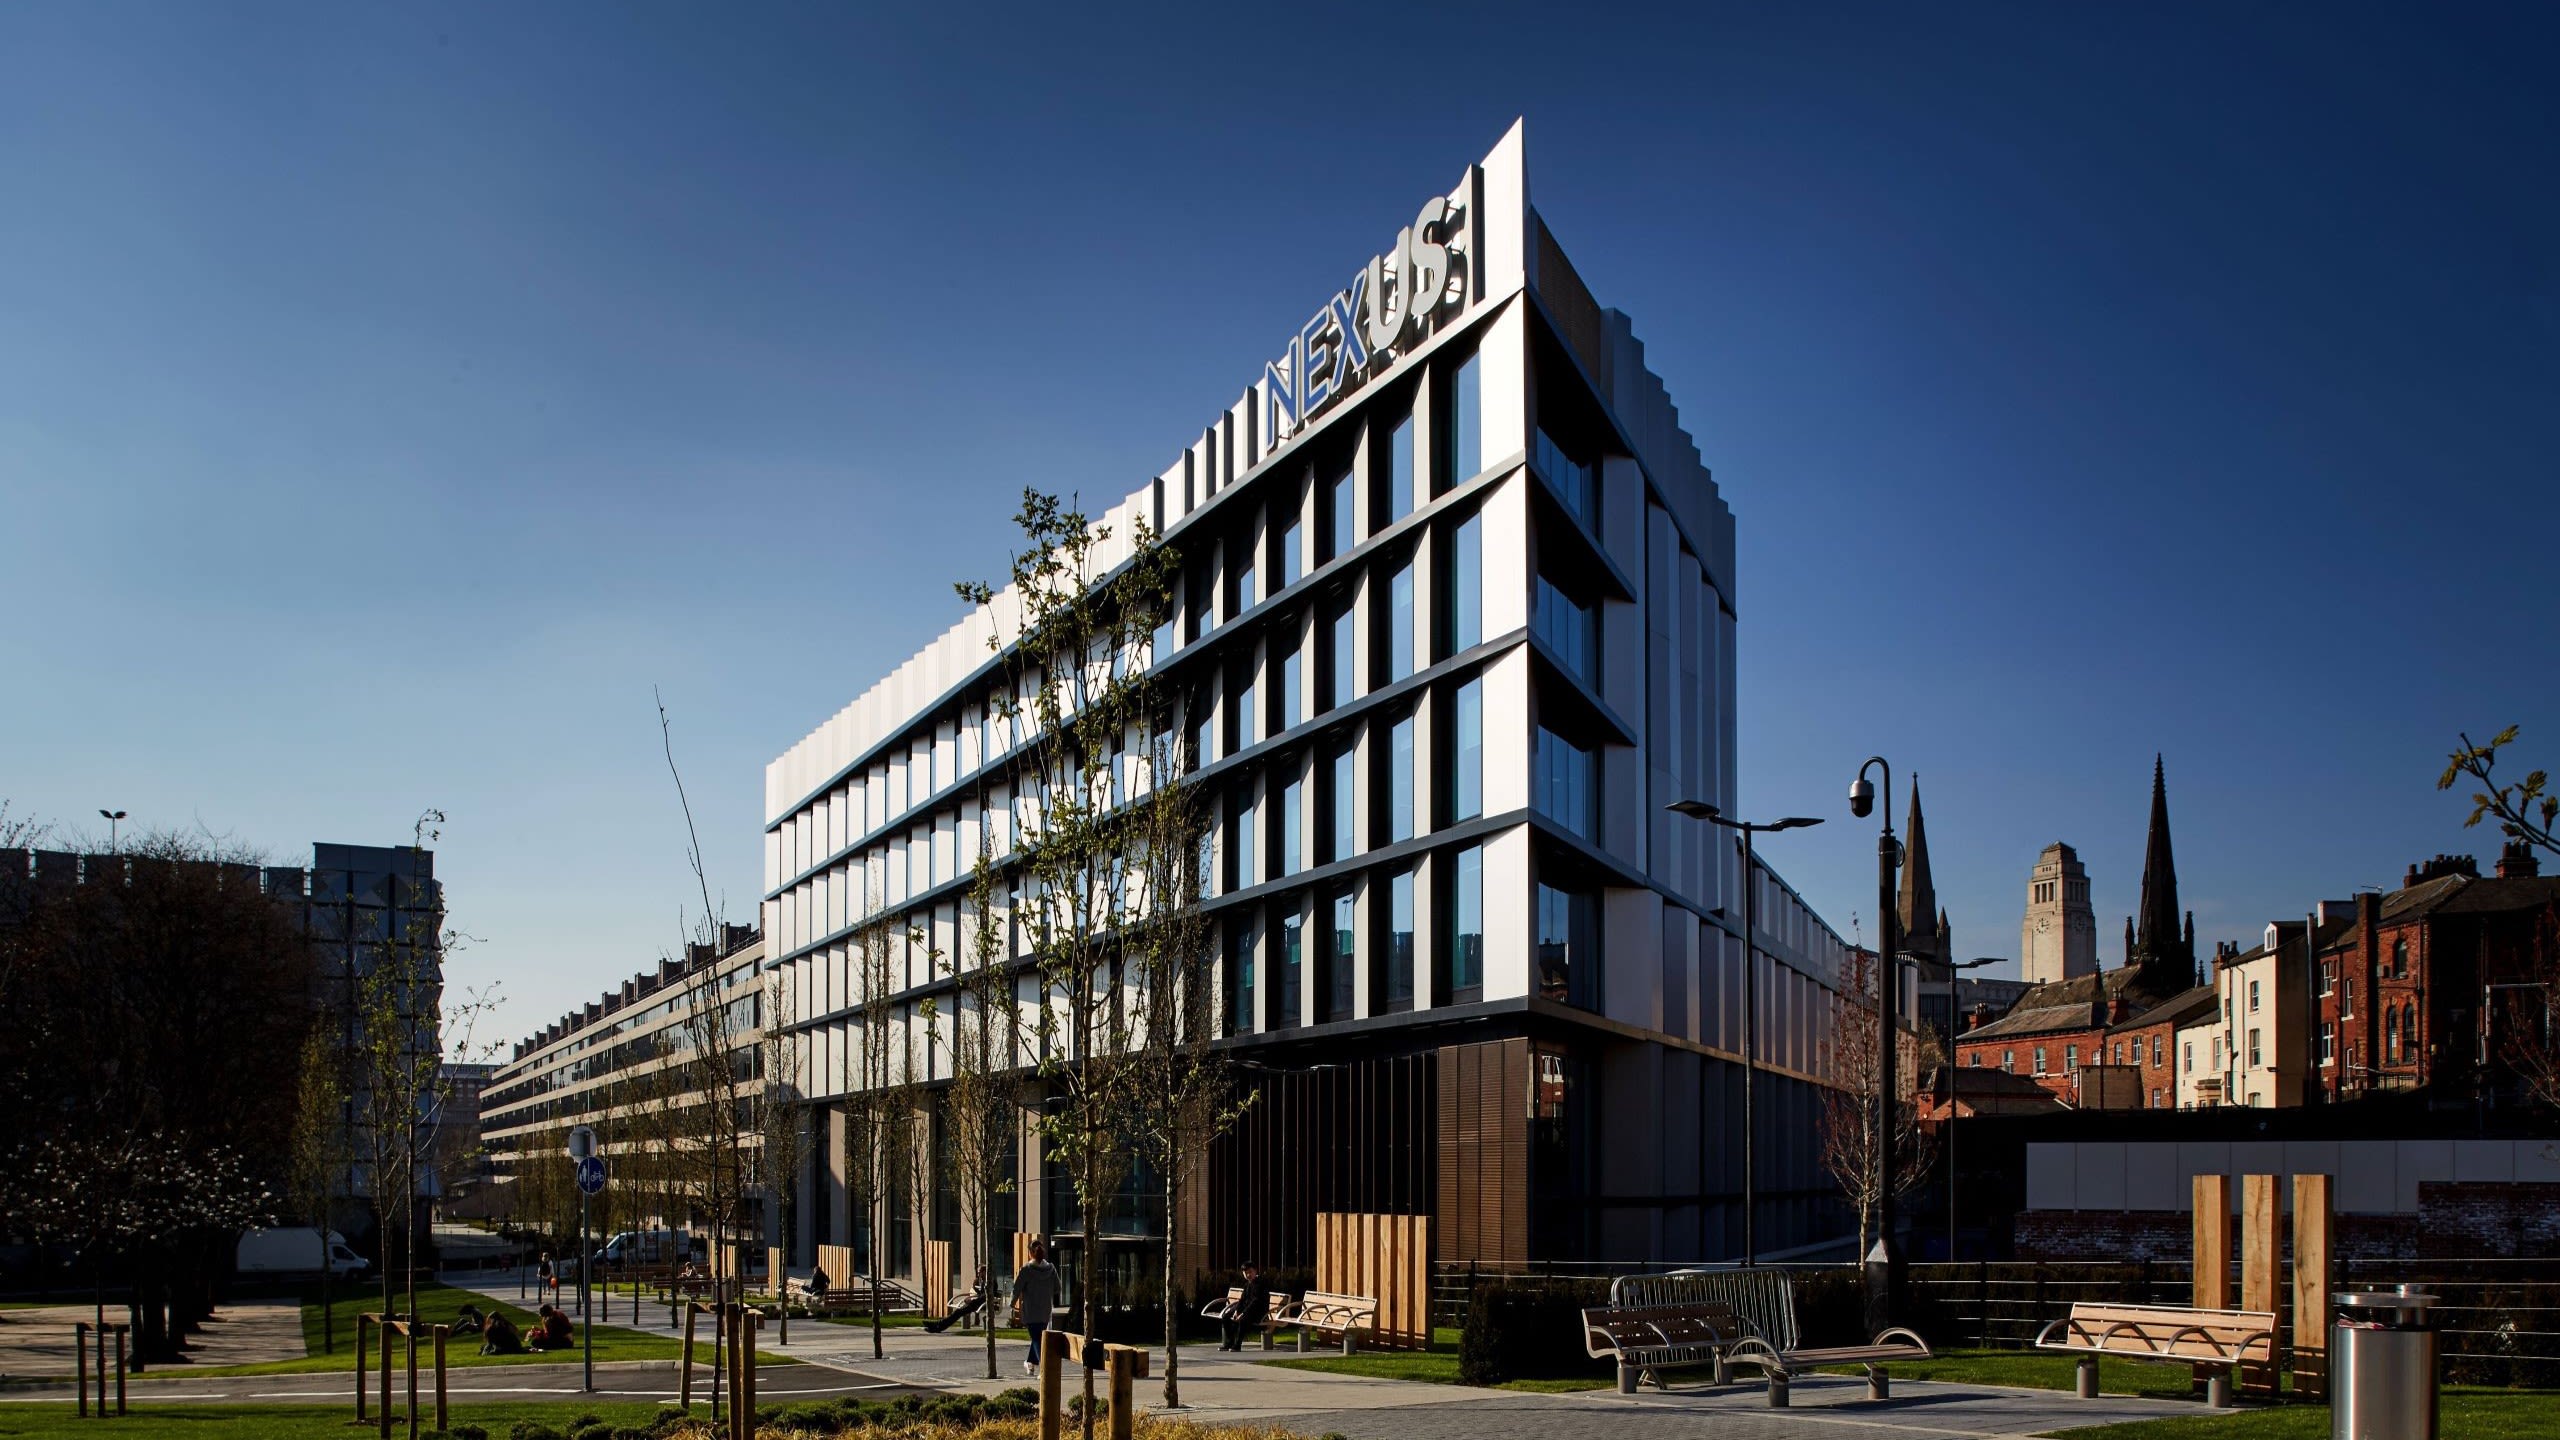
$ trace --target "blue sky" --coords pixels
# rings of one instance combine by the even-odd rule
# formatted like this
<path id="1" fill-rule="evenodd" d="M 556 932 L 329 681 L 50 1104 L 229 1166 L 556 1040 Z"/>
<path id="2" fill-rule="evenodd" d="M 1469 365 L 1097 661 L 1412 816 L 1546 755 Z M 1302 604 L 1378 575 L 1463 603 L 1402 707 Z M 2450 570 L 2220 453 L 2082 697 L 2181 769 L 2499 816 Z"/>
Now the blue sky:
<path id="1" fill-rule="evenodd" d="M 1526 115 L 1534 197 L 1602 302 L 1628 310 L 1739 517 L 1745 806 L 1831 819 L 1769 852 L 1842 932 L 1873 925 L 1871 833 L 1840 799 L 1869 752 L 1922 776 L 1940 889 L 1965 954 L 2014 954 L 2027 867 L 2046 841 L 2069 839 L 2090 865 L 2105 955 L 2135 903 L 2151 755 L 2166 753 L 2183 889 L 2204 940 L 2238 936 L 2445 849 L 2484 850 L 2431 781 L 2456 730 L 2522 721 L 2536 758 L 2560 759 L 2551 559 L 2560 368 L 2560 95 L 2546 82 L 2556 25 L 2540 7 L 1706 7 L 1604 20 L 1566 6 L 1212 12 L 1198 7 L 175 6 L 0 7 L 0 560 L 16 622 L 0 629 L 0 797 L 73 826 L 103 805 L 302 856 L 313 839 L 396 842 L 434 805 L 470 983 L 504 977 L 512 1035 L 654 959 L 697 905 L 649 692 L 663 686 L 710 862 L 733 919 L 753 914 L 762 764 L 954 618 L 950 581 L 995 573 L 1022 485 L 1116 497 L 1163 466 L 1414 205 Z"/>

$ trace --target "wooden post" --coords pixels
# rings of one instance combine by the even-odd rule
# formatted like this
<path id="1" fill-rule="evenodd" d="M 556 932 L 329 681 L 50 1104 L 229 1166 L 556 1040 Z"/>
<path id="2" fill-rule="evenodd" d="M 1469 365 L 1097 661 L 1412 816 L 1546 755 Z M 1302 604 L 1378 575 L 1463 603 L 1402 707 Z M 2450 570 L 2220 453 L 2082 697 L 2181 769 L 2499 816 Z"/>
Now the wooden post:
<path id="1" fill-rule="evenodd" d="M 2246 1175 L 2242 1181 L 2241 1240 L 2241 1309 L 2274 1313 L 2279 1309 L 2281 1269 L 2281 1239 L 2278 1228 L 2280 1204 L 2279 1177 L 2272 1175 Z M 2243 1366 L 2243 1388 L 2272 1396 L 2278 1381 L 2272 1353 L 2265 1362 Z"/>
<path id="2" fill-rule="evenodd" d="M 680 1355 L 680 1409 L 689 1414 L 691 1402 L 692 1377 L 695 1349 L 695 1325 L 696 1307 L 687 1304 L 683 1313 L 683 1330 Z"/>
<path id="3" fill-rule="evenodd" d="M 1051 1329 L 1043 1333 L 1039 1366 L 1039 1440 L 1060 1440 L 1062 1425 L 1061 1384 L 1066 1338 L 1059 1330 Z"/>
<path id="4" fill-rule="evenodd" d="M 434 1367 L 435 1429 L 441 1433 L 449 1430 L 447 1375 L 447 1346 L 451 1327 L 445 1323 L 433 1326 Z"/>
<path id="5" fill-rule="evenodd" d="M 115 1371 L 116 1415 L 126 1415 L 127 1342 L 130 1325 L 118 1324 L 112 1327 L 115 1334 Z M 102 1379 L 100 1397 L 100 1407 L 103 1414 L 105 1403 L 104 1383 Z"/>
<path id="6" fill-rule="evenodd" d="M 1107 1353 L 1109 1368 L 1110 1440 L 1132 1440 L 1135 1408 L 1133 1354 L 1128 1348 L 1113 1346 Z"/>
<path id="7" fill-rule="evenodd" d="M 418 1440 L 421 1431 L 415 1322 L 414 1318 L 402 1322 L 401 1332 L 406 1342 L 404 1347 L 407 1369 L 408 1427 L 409 1440 Z"/>
<path id="8" fill-rule="evenodd" d="M 2214 1174 L 2200 1174 L 2193 1177 L 2193 1220 L 2194 1234 L 2191 1305 L 2199 1309 L 2229 1309 L 2229 1272 L 2233 1239 L 2229 1176 Z M 2202 1394 L 2214 1377 L 2222 1374 L 2226 1367 L 2200 1364 L 2194 1367 L 2194 1393 Z"/>
<path id="9" fill-rule="evenodd" d="M 91 1328 L 88 1322 L 75 1322 L 75 1366 L 77 1373 L 77 1403 L 76 1418 L 87 1418 L 89 1413 L 90 1347 L 89 1333 Z M 102 1413 L 104 1405 L 103 1386 L 100 1399 Z"/>
<path id="10" fill-rule="evenodd" d="M 370 1378 L 366 1341 L 368 1323 L 378 1317 L 361 1312 L 356 1316 L 354 1341 L 355 1419 L 361 1424 L 367 1417 L 367 1388 Z"/>
<path id="11" fill-rule="evenodd" d="M 2331 1177 L 2325 1174 L 2298 1174 L 2293 1177 L 2293 1295 L 2294 1315 L 2292 1361 L 2293 1388 L 2299 1398 L 2325 1398 L 2327 1391 L 2327 1349 L 2332 1303 L 2330 1260 L 2333 1222 Z"/>

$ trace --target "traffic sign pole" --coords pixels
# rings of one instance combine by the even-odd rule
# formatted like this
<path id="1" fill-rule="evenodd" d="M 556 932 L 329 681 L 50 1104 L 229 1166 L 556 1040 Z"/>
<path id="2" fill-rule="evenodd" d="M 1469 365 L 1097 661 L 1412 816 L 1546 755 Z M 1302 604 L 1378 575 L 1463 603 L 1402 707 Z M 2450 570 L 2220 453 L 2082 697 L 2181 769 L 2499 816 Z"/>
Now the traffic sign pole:
<path id="1" fill-rule="evenodd" d="M 588 1216 L 589 1194 L 582 1185 L 580 1204 L 580 1261 L 582 1328 L 584 1340 L 584 1386 L 588 1393 L 594 1393 L 593 1362 L 593 1335 L 594 1319 L 591 1308 L 592 1260 Z"/>

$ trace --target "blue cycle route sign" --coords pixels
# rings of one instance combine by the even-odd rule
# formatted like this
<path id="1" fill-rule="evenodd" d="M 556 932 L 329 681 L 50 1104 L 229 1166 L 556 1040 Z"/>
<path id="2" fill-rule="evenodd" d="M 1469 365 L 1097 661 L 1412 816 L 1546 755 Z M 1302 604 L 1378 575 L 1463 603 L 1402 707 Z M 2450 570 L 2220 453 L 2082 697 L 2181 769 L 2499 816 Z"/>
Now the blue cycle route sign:
<path id="1" fill-rule="evenodd" d="M 576 1182 L 580 1191 L 585 1195 L 592 1196 L 600 1193 L 605 1186 L 607 1178 L 607 1166 L 602 1156 L 590 1154 L 577 1162 Z"/>

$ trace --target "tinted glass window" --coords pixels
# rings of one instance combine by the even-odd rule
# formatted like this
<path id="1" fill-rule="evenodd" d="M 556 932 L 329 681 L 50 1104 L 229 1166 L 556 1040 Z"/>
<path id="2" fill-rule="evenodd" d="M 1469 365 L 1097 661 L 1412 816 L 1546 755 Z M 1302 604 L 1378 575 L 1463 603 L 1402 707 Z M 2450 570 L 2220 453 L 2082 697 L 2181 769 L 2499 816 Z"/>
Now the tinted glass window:
<path id="1" fill-rule="evenodd" d="M 1483 848 L 1477 845 L 1459 851 L 1454 858 L 1453 867 L 1449 970 L 1453 996 L 1462 1001 L 1480 998 L 1483 979 Z"/>
<path id="2" fill-rule="evenodd" d="M 1453 733 L 1451 745 L 1451 769 L 1447 791 L 1450 797 L 1450 818 L 1453 822 L 1475 818 L 1482 814 L 1482 679 L 1471 679 L 1456 691 L 1453 707 Z"/>
<path id="3" fill-rule="evenodd" d="M 1482 643 L 1482 516 L 1472 515 L 1458 525 L 1452 537 L 1447 596 L 1451 652 L 1455 654 Z"/>

